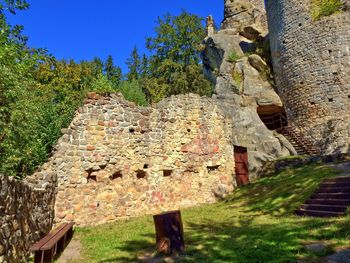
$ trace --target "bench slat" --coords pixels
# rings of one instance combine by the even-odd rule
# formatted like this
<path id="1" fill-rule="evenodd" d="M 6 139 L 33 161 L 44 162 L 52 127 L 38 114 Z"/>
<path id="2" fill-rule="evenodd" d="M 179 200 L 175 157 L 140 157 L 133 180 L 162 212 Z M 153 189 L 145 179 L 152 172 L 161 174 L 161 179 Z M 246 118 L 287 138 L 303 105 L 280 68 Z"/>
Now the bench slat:
<path id="1" fill-rule="evenodd" d="M 59 232 L 65 227 L 69 224 L 68 223 L 64 223 L 59 226 L 51 231 L 43 238 L 30 247 L 30 251 L 33 252 L 40 250 L 43 245 L 44 245 L 51 239 Z"/>
<path id="2" fill-rule="evenodd" d="M 40 249 L 41 251 L 52 249 L 61 238 L 73 227 L 74 223 L 75 222 L 70 222 L 72 223 L 67 223 L 64 227 L 47 241 Z"/>

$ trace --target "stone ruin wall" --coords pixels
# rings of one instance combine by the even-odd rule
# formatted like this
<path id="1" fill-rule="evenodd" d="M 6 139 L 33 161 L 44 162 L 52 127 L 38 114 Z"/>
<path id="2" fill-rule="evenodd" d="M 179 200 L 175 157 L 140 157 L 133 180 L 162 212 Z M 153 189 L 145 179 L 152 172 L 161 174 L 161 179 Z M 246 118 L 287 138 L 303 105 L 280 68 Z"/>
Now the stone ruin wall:
<path id="1" fill-rule="evenodd" d="M 64 135 L 57 144 L 56 151 L 48 163 L 43 166 L 41 173 L 58 173 L 58 190 L 55 207 L 55 223 L 74 220 L 78 225 L 91 225 L 170 210 L 214 202 L 232 191 L 235 185 L 233 147 L 230 137 L 231 129 L 230 120 L 223 117 L 213 100 L 195 95 L 181 95 L 164 100 L 154 108 L 137 107 L 132 103 L 126 101 L 119 95 L 101 96 L 91 93 L 75 117 L 68 129 L 63 130 Z"/>
<path id="2" fill-rule="evenodd" d="M 350 113 L 350 11 L 344 11 L 313 22 L 311 15 L 309 1 L 287 0 L 267 0 L 267 11 L 269 23 L 270 39 L 275 78 L 280 95 L 285 105 L 289 121 L 313 141 L 326 153 L 331 153 L 337 151 L 346 152 L 350 143 L 350 124 L 349 119 Z"/>
<path id="3" fill-rule="evenodd" d="M 29 247 L 50 231 L 54 220 L 54 213 L 55 185 L 56 179 L 54 174 L 43 173 L 38 177 L 29 177 L 21 181 L 11 177 L 0 175 L 0 263 L 26 262 L 29 255 Z"/>

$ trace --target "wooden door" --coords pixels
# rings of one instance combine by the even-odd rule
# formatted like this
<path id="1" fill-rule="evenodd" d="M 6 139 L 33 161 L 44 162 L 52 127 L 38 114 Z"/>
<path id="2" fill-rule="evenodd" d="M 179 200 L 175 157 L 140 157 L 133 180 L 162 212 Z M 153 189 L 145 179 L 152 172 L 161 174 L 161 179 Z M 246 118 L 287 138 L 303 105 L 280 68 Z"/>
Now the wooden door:
<path id="1" fill-rule="evenodd" d="M 238 146 L 234 146 L 235 171 L 237 185 L 244 185 L 249 183 L 249 178 L 248 161 L 248 157 L 247 148 Z"/>

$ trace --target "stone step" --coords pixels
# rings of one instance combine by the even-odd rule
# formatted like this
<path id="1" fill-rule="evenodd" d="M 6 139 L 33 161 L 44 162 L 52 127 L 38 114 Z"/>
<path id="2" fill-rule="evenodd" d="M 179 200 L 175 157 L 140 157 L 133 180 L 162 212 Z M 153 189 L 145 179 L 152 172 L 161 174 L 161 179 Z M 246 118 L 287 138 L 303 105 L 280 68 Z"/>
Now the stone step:
<path id="1" fill-rule="evenodd" d="M 336 182 L 324 182 L 320 184 L 320 188 L 327 187 L 350 187 L 350 182 L 340 182 L 334 181 Z"/>
<path id="2" fill-rule="evenodd" d="M 350 183 L 350 177 L 348 176 L 345 176 L 341 177 L 335 177 L 326 179 L 321 183 L 333 183 L 335 182 L 339 183 L 341 182 L 346 183 Z"/>
<path id="3" fill-rule="evenodd" d="M 315 193 L 311 195 L 311 199 L 343 199 L 350 199 L 350 193 Z"/>
<path id="4" fill-rule="evenodd" d="M 325 186 L 321 186 L 321 187 L 317 189 L 314 193 L 350 193 L 350 187 L 345 187 Z"/>
<path id="5" fill-rule="evenodd" d="M 305 210 L 320 211 L 340 212 L 345 212 L 347 208 L 347 206 L 331 205 L 325 205 L 317 204 L 319 205 L 311 204 L 303 204 L 301 207 L 301 209 Z"/>
<path id="6" fill-rule="evenodd" d="M 344 215 L 344 213 L 340 212 L 321 211 L 310 210 L 298 209 L 295 213 L 300 216 L 304 216 L 319 217 L 336 217 Z"/>
<path id="7" fill-rule="evenodd" d="M 345 206 L 350 206 L 350 199 L 310 199 L 306 201 L 305 204 L 323 205 L 328 205 Z"/>

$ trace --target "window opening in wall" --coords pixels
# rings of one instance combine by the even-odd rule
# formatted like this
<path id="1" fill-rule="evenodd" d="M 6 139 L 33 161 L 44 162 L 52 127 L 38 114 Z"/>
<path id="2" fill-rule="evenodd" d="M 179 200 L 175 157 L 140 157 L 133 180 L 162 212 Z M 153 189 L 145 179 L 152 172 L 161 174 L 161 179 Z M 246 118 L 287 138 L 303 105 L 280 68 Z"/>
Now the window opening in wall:
<path id="1" fill-rule="evenodd" d="M 131 133 L 135 133 L 135 129 L 134 128 L 130 128 L 129 131 Z"/>
<path id="2" fill-rule="evenodd" d="M 299 83 L 302 85 L 305 83 L 302 81 Z"/>
<path id="3" fill-rule="evenodd" d="M 348 95 L 349 100 L 350 99 L 350 95 Z"/>
<path id="4" fill-rule="evenodd" d="M 284 44 L 286 44 L 286 41 L 284 40 L 281 42 Z"/>
<path id="5" fill-rule="evenodd" d="M 332 50 L 328 50 L 329 54 L 333 53 L 332 52 Z"/>
<path id="6" fill-rule="evenodd" d="M 149 165 L 148 164 L 144 164 L 143 168 L 146 169 L 148 169 Z"/>
<path id="7" fill-rule="evenodd" d="M 191 129 L 187 129 L 187 132 L 191 132 Z"/>
<path id="8" fill-rule="evenodd" d="M 118 178 L 122 178 L 123 177 L 121 171 L 118 171 L 116 172 L 109 177 L 111 179 L 109 180 L 114 180 Z"/>
<path id="9" fill-rule="evenodd" d="M 315 105 L 315 102 L 313 101 L 310 102 L 311 105 Z"/>
<path id="10" fill-rule="evenodd" d="M 297 24 L 299 25 L 300 28 L 302 25 L 302 23 Z"/>
<path id="11" fill-rule="evenodd" d="M 140 179 L 145 178 L 147 174 L 146 173 L 145 171 L 141 170 L 137 170 L 136 173 L 137 178 Z"/>
<path id="12" fill-rule="evenodd" d="M 328 98 L 329 103 L 330 102 L 333 102 L 333 98 Z"/>
<path id="13" fill-rule="evenodd" d="M 163 170 L 163 175 L 164 177 L 168 177 L 171 176 L 171 175 L 173 171 L 174 170 Z"/>
<path id="14" fill-rule="evenodd" d="M 88 175 L 87 179 L 88 183 L 95 182 L 97 182 L 97 176 L 93 175 Z"/>
<path id="15" fill-rule="evenodd" d="M 218 170 L 218 167 L 219 169 L 220 165 L 214 165 L 212 166 L 207 166 L 207 168 L 208 172 L 212 172 Z"/>

